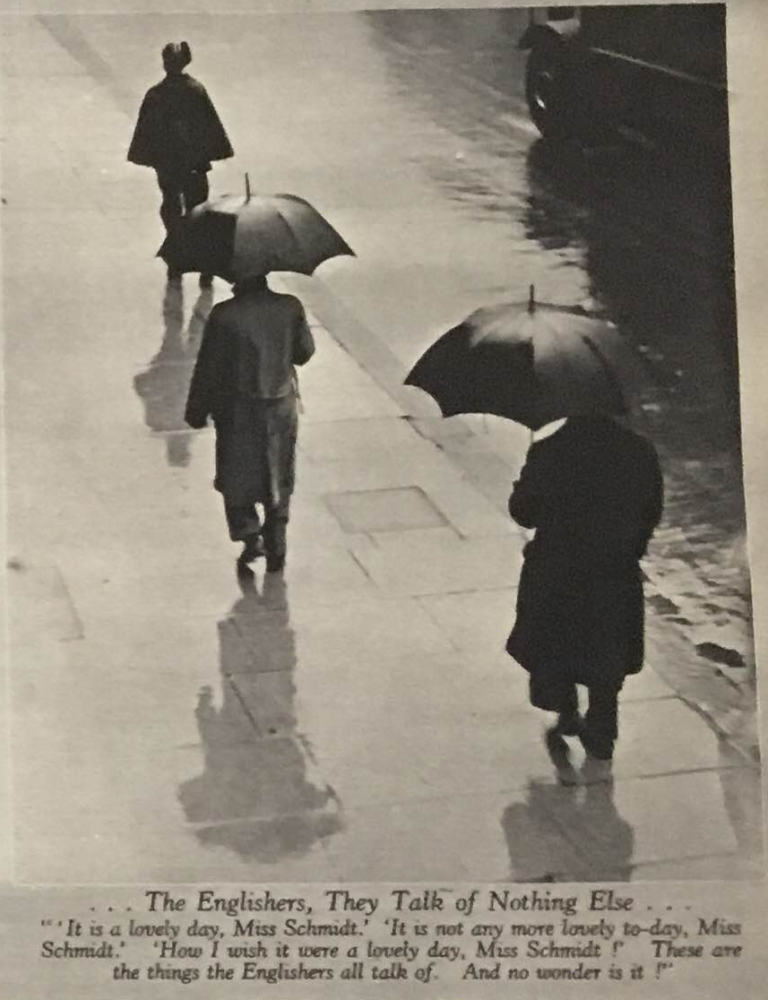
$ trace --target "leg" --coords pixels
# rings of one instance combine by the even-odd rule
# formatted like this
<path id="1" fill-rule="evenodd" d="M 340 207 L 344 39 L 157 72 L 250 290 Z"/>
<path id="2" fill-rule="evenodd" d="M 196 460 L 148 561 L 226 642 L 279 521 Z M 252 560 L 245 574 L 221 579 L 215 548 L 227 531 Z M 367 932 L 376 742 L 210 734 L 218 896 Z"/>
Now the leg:
<path id="1" fill-rule="evenodd" d="M 575 684 L 564 685 L 558 716 L 557 730 L 561 735 L 572 736 L 578 735 L 581 727 L 581 722 L 579 711 L 578 691 Z"/>
<path id="2" fill-rule="evenodd" d="M 579 781 L 571 763 L 569 749 L 564 735 L 576 735 L 579 731 L 581 722 L 578 711 L 578 693 L 576 685 L 565 678 L 543 676 L 533 671 L 530 678 L 530 699 L 533 705 L 544 710 L 558 713 L 558 722 L 545 732 L 545 742 L 548 754 L 555 767 L 559 781 L 566 785 L 574 785 Z"/>
<path id="3" fill-rule="evenodd" d="M 209 196 L 209 185 L 207 173 L 203 170 L 190 172 L 185 179 L 183 195 L 184 199 L 184 209 L 185 215 L 192 211 L 196 206 L 206 201 Z M 200 288 L 211 288 L 213 283 L 213 275 L 206 273 L 200 273 Z"/>
<path id="4" fill-rule="evenodd" d="M 157 177 L 162 196 L 160 215 L 168 235 L 175 231 L 183 215 L 183 196 L 181 183 L 177 177 L 158 173 Z M 177 280 L 181 278 L 181 272 L 169 266 L 167 272 L 169 280 Z"/>
<path id="5" fill-rule="evenodd" d="M 576 684 L 565 678 L 549 676 L 547 672 L 534 670 L 530 674 L 529 693 L 531 704 L 540 709 L 558 714 L 558 721 L 553 730 L 559 735 L 574 736 L 578 734 L 581 724 L 579 713 L 578 693 Z"/>
<path id="6" fill-rule="evenodd" d="M 581 736 L 581 741 L 588 755 L 599 760 L 610 761 L 613 755 L 614 744 L 618 734 L 618 696 L 622 685 L 609 687 L 595 686 L 589 688 L 589 705 L 584 722 L 584 730 Z"/>
<path id="7" fill-rule="evenodd" d="M 238 559 L 239 564 L 245 564 L 253 561 L 263 554 L 261 534 L 261 523 L 254 504 L 241 506 L 228 504 L 225 500 L 225 511 L 230 537 L 234 541 L 242 541 L 244 545 L 243 550 Z"/>
<path id="8" fill-rule="evenodd" d="M 263 536 L 267 555 L 267 571 L 272 572 L 280 571 L 285 564 L 287 540 L 287 525 L 289 518 L 289 499 L 285 499 L 273 507 L 265 507 L 265 520 Z"/>
<path id="9" fill-rule="evenodd" d="M 160 211 L 161 218 L 168 234 L 174 231 L 183 215 L 183 195 L 182 184 L 179 178 L 171 175 L 158 173 L 157 177 L 162 196 L 162 201 Z"/>
<path id="10" fill-rule="evenodd" d="M 237 505 L 229 504 L 225 499 L 225 514 L 231 540 L 236 542 L 245 540 L 249 535 L 261 533 L 261 522 L 254 505 Z"/>

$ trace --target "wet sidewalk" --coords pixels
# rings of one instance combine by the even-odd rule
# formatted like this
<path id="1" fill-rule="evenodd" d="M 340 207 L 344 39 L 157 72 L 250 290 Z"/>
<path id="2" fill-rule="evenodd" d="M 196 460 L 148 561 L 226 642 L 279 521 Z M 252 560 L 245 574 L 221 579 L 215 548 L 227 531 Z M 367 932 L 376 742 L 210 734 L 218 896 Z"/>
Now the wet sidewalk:
<path id="1" fill-rule="evenodd" d="M 614 786 L 561 787 L 543 746 L 543 720 L 527 706 L 525 674 L 502 652 L 513 614 L 523 541 L 500 507 L 528 444 L 526 431 L 476 434 L 467 423 L 438 421 L 396 392 L 405 370 L 312 301 L 323 285 L 309 283 L 306 298 L 316 316 L 317 355 L 301 375 L 303 405 L 298 476 L 285 576 L 238 581 L 218 495 L 212 490 L 213 434 L 185 431 L 181 412 L 210 296 L 186 278 L 183 297 L 166 289 L 152 250 L 159 240 L 155 179 L 124 164 L 127 133 L 143 82 L 154 79 L 158 50 L 175 23 L 87 21 L 84 37 L 74 22 L 9 19 L 4 41 L 3 288 L 13 774 L 16 878 L 23 882 L 55 883 L 718 878 L 753 878 L 759 869 L 759 770 L 668 685 L 683 663 L 669 631 L 652 629 L 647 670 L 626 684 Z M 313 191 L 310 180 L 338 177 L 336 145 L 323 165 L 287 154 L 283 119 L 273 133 L 276 188 Z M 370 229 L 370 216 L 355 203 L 364 188 L 379 207 L 382 187 L 370 190 L 370 172 L 350 169 L 337 183 L 358 179 L 339 225 Z M 381 294 L 409 301 L 403 274 L 380 274 Z M 229 80 L 232 38 L 221 38 L 218 72 Z M 240 135 L 249 135 L 252 97 L 244 85 Z M 404 209 L 428 189 L 411 174 Z M 399 197 L 401 180 L 382 163 L 382 171 Z M 446 228 L 442 243 L 455 254 L 454 231 Z M 432 275 L 450 286 L 454 271 Z M 355 53 L 368 72 L 368 49 Z M 257 129 L 260 157 L 269 145 Z M 420 202 L 431 221 L 435 202 Z"/>
<path id="2" fill-rule="evenodd" d="M 14 745 L 18 878 L 31 881 L 283 880 L 753 878 L 758 870 L 760 804 L 758 772 L 667 687 L 652 663 L 666 653 L 657 644 L 646 671 L 626 684 L 614 785 L 559 786 L 542 741 L 542 719 L 526 705 L 526 675 L 502 651 L 513 613 L 523 538 L 442 452 L 405 420 L 401 409 L 315 321 L 318 355 L 301 373 L 303 408 L 298 476 L 285 574 L 238 580 L 217 497 L 209 487 L 214 435 L 180 430 L 180 407 L 201 319 L 211 300 L 203 295 L 188 317 L 173 290 L 163 303 L 189 352 L 161 350 L 151 367 L 156 385 L 152 446 L 172 467 L 144 471 L 128 505 L 123 481 L 101 482 L 99 503 L 89 510 L 91 547 L 54 545 L 55 559 L 20 560 L 10 580 L 16 607 Z M 111 529 L 99 523 L 108 508 Z M 520 432 L 520 461 L 528 438 Z"/>

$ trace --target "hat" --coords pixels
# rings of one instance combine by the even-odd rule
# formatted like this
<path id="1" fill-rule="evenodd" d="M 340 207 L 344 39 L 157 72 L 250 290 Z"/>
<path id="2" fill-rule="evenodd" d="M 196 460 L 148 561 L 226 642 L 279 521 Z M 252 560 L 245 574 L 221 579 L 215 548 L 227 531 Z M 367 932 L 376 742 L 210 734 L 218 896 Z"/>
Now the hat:
<path id="1" fill-rule="evenodd" d="M 183 70 L 191 61 L 192 58 L 189 44 L 185 41 L 178 43 L 167 43 L 162 50 L 162 56 L 163 62 L 166 68 L 179 71 Z"/>

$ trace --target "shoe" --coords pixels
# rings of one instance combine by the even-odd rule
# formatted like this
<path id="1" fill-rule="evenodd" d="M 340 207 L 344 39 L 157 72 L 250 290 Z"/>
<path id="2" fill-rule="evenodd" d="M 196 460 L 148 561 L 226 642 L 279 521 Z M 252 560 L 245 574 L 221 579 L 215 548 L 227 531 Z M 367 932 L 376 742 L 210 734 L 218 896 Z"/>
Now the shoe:
<path id="1" fill-rule="evenodd" d="M 260 534 L 255 533 L 248 536 L 244 539 L 244 548 L 238 560 L 239 563 L 246 564 L 254 562 L 255 560 L 264 555 L 263 543 Z"/>
<path id="2" fill-rule="evenodd" d="M 201 274 L 199 281 L 199 287 L 202 289 L 211 289 L 213 286 L 213 275 L 209 274 Z"/>
<path id="3" fill-rule="evenodd" d="M 285 555 L 279 555 L 267 554 L 266 561 L 266 571 L 270 573 L 279 572 L 283 570 L 285 565 Z"/>
<path id="4" fill-rule="evenodd" d="M 612 784 L 613 780 L 612 765 L 612 759 L 601 759 L 587 755 L 583 763 L 581 769 L 581 776 L 584 784 L 594 784 L 603 783 Z"/>
<path id="5" fill-rule="evenodd" d="M 555 768 L 558 780 L 562 785 L 571 786 L 579 784 L 579 777 L 572 765 L 568 746 L 559 731 L 557 725 L 547 730 L 545 734 L 545 742 L 548 754 Z"/>

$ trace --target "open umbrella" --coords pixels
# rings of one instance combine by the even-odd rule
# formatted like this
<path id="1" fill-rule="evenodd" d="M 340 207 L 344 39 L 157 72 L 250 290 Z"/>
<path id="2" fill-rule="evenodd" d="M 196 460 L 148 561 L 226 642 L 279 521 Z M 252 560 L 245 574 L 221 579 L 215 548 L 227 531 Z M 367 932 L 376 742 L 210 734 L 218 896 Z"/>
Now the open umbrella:
<path id="1" fill-rule="evenodd" d="M 626 410 L 626 390 L 643 379 L 643 365 L 612 324 L 589 317 L 581 311 L 547 303 L 536 303 L 533 285 L 526 303 L 508 303 L 479 309 L 441 337 L 424 354 L 405 379 L 405 384 L 421 388 L 435 398 L 444 416 L 466 413 L 483 413 L 504 416 L 535 430 L 560 418 L 590 413 L 620 414 Z"/>
<path id="2" fill-rule="evenodd" d="M 337 255 L 354 255 L 352 249 L 314 207 L 302 198 L 290 194 L 252 195 L 246 174 L 246 196 L 224 195 L 210 200 L 192 210 L 163 244 L 158 253 L 169 266 L 182 272 L 191 271 L 214 274 L 231 281 L 241 281 L 250 277 L 265 275 L 271 271 L 292 271 L 310 275 L 323 262 Z"/>

